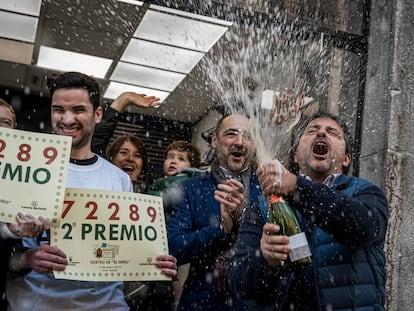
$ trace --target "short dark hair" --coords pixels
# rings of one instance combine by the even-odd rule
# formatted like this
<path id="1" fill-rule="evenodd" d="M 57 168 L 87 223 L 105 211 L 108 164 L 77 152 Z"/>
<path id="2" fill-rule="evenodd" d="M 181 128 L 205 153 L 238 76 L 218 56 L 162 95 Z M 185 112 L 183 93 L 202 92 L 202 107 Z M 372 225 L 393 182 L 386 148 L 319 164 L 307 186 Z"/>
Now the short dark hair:
<path id="1" fill-rule="evenodd" d="M 100 106 L 100 90 L 99 83 L 93 78 L 85 74 L 78 72 L 66 72 L 61 74 L 55 79 L 53 81 L 50 86 L 50 95 L 52 98 L 54 93 L 57 89 L 70 88 L 82 88 L 87 89 L 90 100 L 93 105 L 94 111 Z"/>
<path id="2" fill-rule="evenodd" d="M 165 151 L 164 156 L 164 160 L 166 159 L 167 155 L 170 150 L 177 150 L 183 152 L 187 152 L 187 153 L 191 167 L 199 168 L 201 161 L 201 153 L 199 149 L 199 148 L 192 144 L 187 141 L 181 140 L 172 143 L 168 145 Z"/>
<path id="3" fill-rule="evenodd" d="M 328 118 L 334 120 L 342 128 L 344 135 L 345 146 L 345 150 L 346 154 L 350 154 L 352 160 L 353 144 L 352 137 L 349 131 L 348 127 L 345 122 L 342 118 L 329 112 L 321 111 L 314 114 L 300 123 L 293 132 L 293 142 L 292 146 L 289 151 L 289 170 L 292 172 L 298 174 L 299 170 L 298 164 L 294 161 L 294 157 L 299 143 L 300 138 L 302 137 L 306 128 L 310 122 L 316 119 L 321 118 Z M 346 174 L 349 172 L 349 166 L 347 167 L 342 167 L 343 173 Z"/>

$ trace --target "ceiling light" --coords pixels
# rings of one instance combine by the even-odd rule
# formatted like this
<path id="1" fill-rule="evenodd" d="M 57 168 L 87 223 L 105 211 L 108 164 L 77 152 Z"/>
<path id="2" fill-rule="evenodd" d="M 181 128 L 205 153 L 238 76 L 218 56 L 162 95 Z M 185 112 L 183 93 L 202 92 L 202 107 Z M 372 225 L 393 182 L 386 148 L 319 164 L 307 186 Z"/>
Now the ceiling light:
<path id="1" fill-rule="evenodd" d="M 232 22 L 230 22 L 223 20 L 206 16 L 196 14 L 178 10 L 173 9 L 166 7 L 151 4 L 149 8 L 158 11 L 172 14 L 190 18 L 191 19 L 196 19 L 201 21 L 205 21 L 207 22 L 225 26 L 229 27 L 232 26 Z"/>
<path id="2" fill-rule="evenodd" d="M 15 12 L 23 14 L 35 16 L 39 16 L 40 14 L 41 4 L 42 0 L 29 0 L 31 1 L 25 0 L 4 0 L 0 2 L 0 9 L 3 10 Z"/>
<path id="3" fill-rule="evenodd" d="M 118 0 L 116 1 L 121 2 L 135 5 L 140 6 L 144 5 L 143 4 L 143 2 L 142 1 L 130 0 Z"/>
<path id="4" fill-rule="evenodd" d="M 160 12 L 148 10 L 144 16 L 134 35 L 134 37 L 147 40 L 188 49 L 203 52 L 207 52 L 226 31 L 229 27 L 204 22 Z"/>
<path id="5" fill-rule="evenodd" d="M 204 53 L 161 44 L 147 41 L 135 39 L 133 38 L 129 43 L 121 59 L 123 61 L 148 66 L 183 73 L 189 73 L 197 63 L 201 60 L 204 55 Z"/>
<path id="6" fill-rule="evenodd" d="M 150 9 L 147 10 L 114 70 L 110 78 L 111 82 L 105 95 L 114 98 L 124 91 L 130 90 L 132 85 L 140 88 L 141 92 L 146 88 L 165 92 L 161 95 L 151 94 L 165 99 L 193 69 L 211 48 L 216 43 L 232 24 L 226 21 L 150 4 Z M 115 86 L 123 86 L 122 90 L 113 91 Z"/>
<path id="7" fill-rule="evenodd" d="M 113 81 L 128 83 L 143 87 L 153 88 L 169 92 L 173 91 L 178 84 L 184 79 L 185 75 L 173 72 L 152 68 L 123 62 L 119 62 L 116 67 L 111 77 Z"/>
<path id="8" fill-rule="evenodd" d="M 34 17 L 30 16 L 13 13 L 10 12 L 0 11 L 0 37 L 2 37 L 16 40 L 21 41 L 33 43 L 35 41 L 35 37 L 37 28 L 38 19 Z"/>
<path id="9" fill-rule="evenodd" d="M 156 90 L 149 88 L 142 87 L 116 82 L 111 81 L 105 92 L 104 97 L 104 98 L 113 100 L 115 99 L 121 94 L 125 92 L 134 92 L 140 94 L 144 94 L 148 96 L 154 96 L 160 98 L 160 102 L 162 102 L 168 97 L 169 93 L 164 91 Z"/>
<path id="10" fill-rule="evenodd" d="M 42 46 L 41 45 L 39 52 L 37 66 L 62 71 L 78 71 L 97 78 L 104 78 L 113 60 L 74 52 Z"/>

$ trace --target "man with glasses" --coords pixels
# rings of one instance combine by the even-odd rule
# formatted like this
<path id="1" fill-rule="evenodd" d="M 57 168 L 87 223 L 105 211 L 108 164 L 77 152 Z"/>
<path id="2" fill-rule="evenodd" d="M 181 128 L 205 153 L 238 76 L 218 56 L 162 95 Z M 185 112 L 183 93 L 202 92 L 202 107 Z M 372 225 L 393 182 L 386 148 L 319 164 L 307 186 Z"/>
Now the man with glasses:
<path id="1" fill-rule="evenodd" d="M 250 121 L 246 116 L 239 114 L 234 114 L 223 117 L 218 123 L 212 138 L 212 145 L 216 150 L 216 157 L 211 166 L 211 171 L 204 175 L 183 182 L 183 198 L 173 206 L 173 211 L 168 226 L 170 250 L 173 256 L 177 258 L 178 265 L 190 263 L 190 272 L 185 284 L 179 305 L 177 310 L 247 310 L 244 301 L 229 292 L 226 275 L 228 263 L 232 255 L 232 248 L 237 237 L 239 224 L 242 219 L 245 208 L 250 205 L 250 201 L 254 202 L 260 193 L 260 189 L 257 177 L 252 166 L 254 151 L 253 141 L 249 133 Z"/>

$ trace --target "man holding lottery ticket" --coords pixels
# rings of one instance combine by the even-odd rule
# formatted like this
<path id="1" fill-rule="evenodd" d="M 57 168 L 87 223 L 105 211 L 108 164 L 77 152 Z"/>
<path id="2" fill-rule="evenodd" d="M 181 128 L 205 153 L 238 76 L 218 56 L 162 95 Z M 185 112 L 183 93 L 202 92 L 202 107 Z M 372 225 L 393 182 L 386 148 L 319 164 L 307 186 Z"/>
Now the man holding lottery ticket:
<path id="1" fill-rule="evenodd" d="M 286 236 L 280 234 L 281 228 L 277 224 L 267 222 L 267 200 L 260 200 L 247 211 L 240 228 L 236 249 L 229 271 L 229 281 L 232 290 L 239 293 L 243 297 L 251 300 L 251 309 L 270 310 L 384 310 L 386 281 L 384 244 L 388 219 L 388 206 L 386 197 L 380 189 L 368 181 L 357 177 L 346 176 L 351 160 L 351 140 L 346 126 L 337 116 L 321 112 L 308 119 L 300 129 L 297 141 L 291 150 L 290 156 L 291 168 L 295 173 L 290 172 L 276 161 L 260 166 L 257 171 L 263 194 L 267 196 L 282 195 L 299 219 L 302 231 L 306 233 L 311 252 L 311 260 L 306 264 L 297 265 L 289 264 L 289 255 L 293 242 Z"/>
<path id="2" fill-rule="evenodd" d="M 124 298 L 123 289 L 123 282 L 98 282 L 55 279 L 53 271 L 63 271 L 71 258 L 71 254 L 66 254 L 60 249 L 49 244 L 50 238 L 46 233 L 36 238 L 23 238 L 23 245 L 27 250 L 21 254 L 16 254 L 13 268 L 21 274 L 8 279 L 6 294 L 9 304 L 9 310 L 129 310 Z M 91 151 L 91 142 L 95 126 L 102 119 L 102 108 L 100 104 L 100 89 L 96 80 L 86 75 L 76 72 L 68 72 L 60 75 L 52 83 L 50 88 L 51 98 L 51 121 L 54 133 L 72 137 L 72 146 L 66 186 L 73 188 L 81 188 L 127 192 L 132 190 L 132 185 L 129 177 L 126 173 Z M 175 276 L 177 268 L 175 258 L 169 255 L 161 255 L 157 257 L 155 265 L 160 268 L 163 273 L 169 276 Z"/>

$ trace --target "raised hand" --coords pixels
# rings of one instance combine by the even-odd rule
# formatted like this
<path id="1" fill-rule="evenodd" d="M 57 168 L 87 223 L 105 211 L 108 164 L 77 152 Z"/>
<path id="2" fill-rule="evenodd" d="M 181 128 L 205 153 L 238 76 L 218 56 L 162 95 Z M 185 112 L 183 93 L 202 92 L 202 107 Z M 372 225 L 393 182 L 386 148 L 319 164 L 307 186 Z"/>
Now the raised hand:
<path id="1" fill-rule="evenodd" d="M 297 177 L 286 169 L 279 161 L 276 160 L 260 165 L 257 170 L 257 174 L 259 181 L 263 194 L 267 196 L 272 195 L 281 195 L 288 194 L 294 191 L 296 186 L 297 181 Z"/>
<path id="2" fill-rule="evenodd" d="M 133 92 L 125 92 L 120 95 L 112 102 L 111 107 L 119 112 L 123 112 L 129 106 L 133 106 L 146 108 L 151 107 L 158 107 L 160 104 L 160 98 L 153 96 L 146 96 L 146 94 L 140 94 Z"/>

